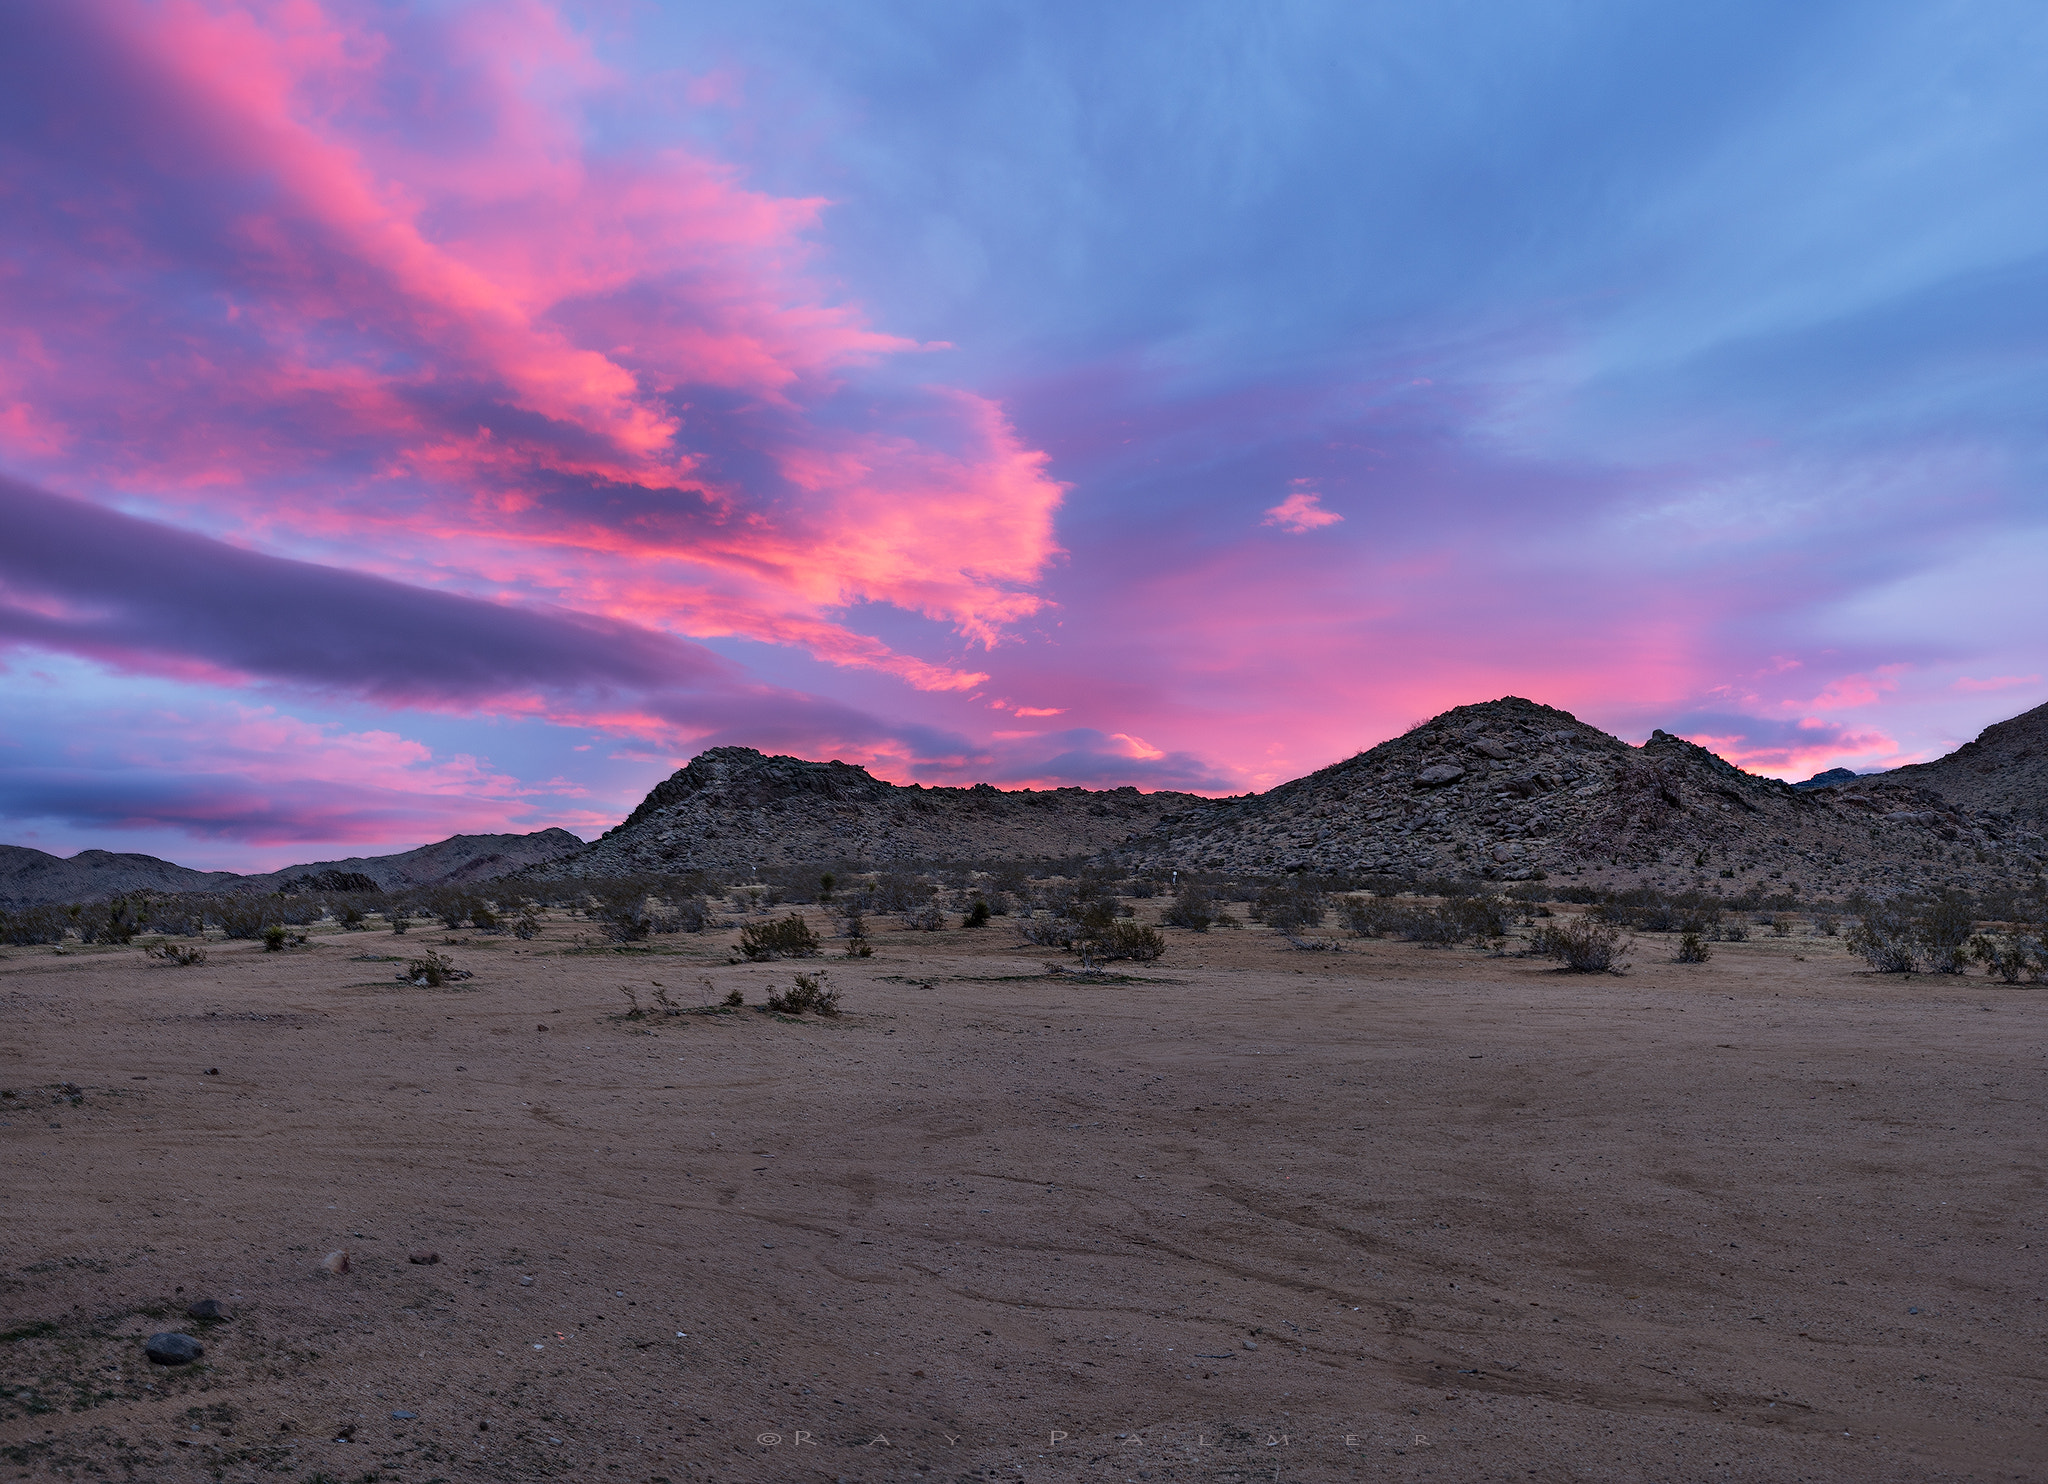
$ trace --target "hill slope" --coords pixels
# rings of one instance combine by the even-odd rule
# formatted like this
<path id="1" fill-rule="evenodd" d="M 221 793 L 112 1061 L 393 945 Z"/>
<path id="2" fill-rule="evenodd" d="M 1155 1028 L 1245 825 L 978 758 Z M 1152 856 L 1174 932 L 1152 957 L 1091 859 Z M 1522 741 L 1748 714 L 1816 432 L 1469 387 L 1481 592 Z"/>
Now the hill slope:
<path id="1" fill-rule="evenodd" d="M 742 870 L 786 863 L 1015 859 L 1086 856 L 1105 850 L 1177 811 L 1217 807 L 1195 795 L 1118 789 L 998 790 L 990 786 L 924 788 L 886 783 L 856 765 L 766 755 L 745 747 L 721 747 L 701 754 L 650 792 L 627 819 L 577 856 L 534 873 L 547 876 L 601 876 L 695 869 Z"/>
<path id="2" fill-rule="evenodd" d="M 0 906 L 9 907 L 98 900 L 141 891 L 172 893 L 227 890 L 242 879 L 234 873 L 199 871 L 143 854 L 85 850 L 67 859 L 28 847 L 0 845 Z"/>
<path id="3" fill-rule="evenodd" d="M 1808 791 L 1744 772 L 1702 748 L 1660 731 L 1638 749 L 1559 710 L 1513 697 L 1451 710 L 1398 738 L 1269 792 L 1166 821 L 1157 833 L 1118 852 L 1131 866 L 1156 872 L 1176 867 L 1248 872 L 1312 869 L 1412 875 L 1478 875 L 1506 881 L 1567 874 L 1620 884 L 1688 885 L 1767 882 L 1824 894 L 2026 879 L 2039 867 L 2040 837 L 1969 811 L 1894 774 Z"/>
<path id="4" fill-rule="evenodd" d="M 1903 767 L 1881 776 L 1932 790 L 1947 800 L 1983 814 L 2007 818 L 2036 831 L 2048 829 L 2048 703 L 1986 728 L 1977 739 L 1934 762 Z"/>
<path id="5" fill-rule="evenodd" d="M 584 841 L 567 831 L 553 828 L 527 834 L 460 835 L 406 852 L 387 856 L 317 862 L 256 875 L 199 871 L 146 855 L 87 850 L 67 859 L 26 847 L 0 846 L 0 906 L 11 907 L 103 900 L 137 893 L 270 892 L 285 888 L 302 877 L 338 872 L 363 875 L 385 890 L 492 879 L 583 848 Z"/>

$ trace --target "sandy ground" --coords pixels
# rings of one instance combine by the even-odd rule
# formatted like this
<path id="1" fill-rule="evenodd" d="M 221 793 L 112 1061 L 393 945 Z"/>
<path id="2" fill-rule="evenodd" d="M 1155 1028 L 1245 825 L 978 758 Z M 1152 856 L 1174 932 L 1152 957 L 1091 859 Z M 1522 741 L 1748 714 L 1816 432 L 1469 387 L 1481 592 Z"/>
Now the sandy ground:
<path id="1" fill-rule="evenodd" d="M 1804 937 L 1724 945 L 1707 966 L 1666 964 L 1671 940 L 1645 937 L 1627 977 L 1566 977 L 1542 962 L 1379 942 L 1304 954 L 1255 930 L 1173 935 L 1167 959 L 1108 984 L 1054 977 L 998 923 L 985 933 L 884 934 L 874 959 L 827 963 L 849 1010 L 827 1022 L 693 1009 L 736 986 L 755 1004 L 795 966 L 727 964 L 728 933 L 658 941 L 654 952 L 572 951 L 563 921 L 541 942 L 331 933 L 299 953 L 214 943 L 203 967 L 158 967 L 133 950 L 8 949 L 0 966 L 0 1329 L 0 1478 L 424 1480 L 2031 1480 L 2045 1478 L 2042 992 L 1972 980 L 1872 978 L 1833 941 Z M 456 989 L 416 989 L 359 957 L 430 945 L 477 972 Z M 143 1338 L 176 1327 L 204 1341 L 203 1361 L 172 1370 L 144 1362 Z M 618 986 L 661 982 L 692 1013 L 627 1020 Z M 226 1323 L 181 1318 L 203 1296 L 229 1305 Z"/>

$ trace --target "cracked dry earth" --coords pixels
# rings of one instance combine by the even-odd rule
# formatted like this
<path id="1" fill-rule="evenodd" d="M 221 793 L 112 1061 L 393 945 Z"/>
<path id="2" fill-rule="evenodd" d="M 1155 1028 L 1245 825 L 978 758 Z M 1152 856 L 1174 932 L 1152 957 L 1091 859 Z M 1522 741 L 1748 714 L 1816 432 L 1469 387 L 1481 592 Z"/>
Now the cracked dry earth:
<path id="1" fill-rule="evenodd" d="M 299 954 L 215 944 L 203 967 L 152 967 L 135 951 L 10 950 L 0 964 L 5 1208 L 0 1213 L 0 1479 L 363 1481 L 1400 1480 L 2024 1480 L 2044 1477 L 2041 996 L 1977 980 L 1875 978 L 1822 938 L 1722 945 L 1709 965 L 1677 966 L 1647 937 L 1627 978 L 1564 977 L 1537 961 L 1376 942 L 1305 954 L 1255 931 L 1171 936 L 1168 958 L 1112 984 L 1053 977 L 999 933 L 883 934 L 874 959 L 829 964 L 849 1011 L 835 1022 L 699 1010 L 702 975 L 757 1002 L 791 965 L 729 966 L 713 937 L 646 954 L 570 953 L 561 923 L 544 941 L 443 947 L 477 976 L 453 991 L 409 988 L 356 956 L 397 947 L 389 937 L 327 935 Z M 206 1356 L 174 1370 L 145 1363 L 143 1338 L 172 1327 L 197 1335 Z M 692 1013 L 624 1020 L 618 986 L 659 981 Z M 179 1318 L 193 1298 L 220 1298 L 233 1317 L 203 1326 Z"/>

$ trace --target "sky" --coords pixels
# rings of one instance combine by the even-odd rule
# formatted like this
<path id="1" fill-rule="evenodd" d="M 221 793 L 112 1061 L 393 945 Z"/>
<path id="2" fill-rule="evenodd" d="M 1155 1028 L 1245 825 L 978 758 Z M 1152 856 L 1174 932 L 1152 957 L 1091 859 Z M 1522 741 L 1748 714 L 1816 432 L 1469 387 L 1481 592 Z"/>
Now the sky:
<path id="1" fill-rule="evenodd" d="M 1280 3 L 520 0 L 32 0 L 0 10 L 0 843 L 137 851 L 234 871 L 406 849 L 450 834 L 563 827 L 594 838 L 688 757 L 719 744 L 857 762 L 896 782 L 1259 791 L 1350 755 L 1451 706 L 1520 694 L 1637 741 L 1663 727 L 1773 777 L 1925 760 L 2048 698 L 2048 192 L 2048 10 L 2018 3 Z"/>

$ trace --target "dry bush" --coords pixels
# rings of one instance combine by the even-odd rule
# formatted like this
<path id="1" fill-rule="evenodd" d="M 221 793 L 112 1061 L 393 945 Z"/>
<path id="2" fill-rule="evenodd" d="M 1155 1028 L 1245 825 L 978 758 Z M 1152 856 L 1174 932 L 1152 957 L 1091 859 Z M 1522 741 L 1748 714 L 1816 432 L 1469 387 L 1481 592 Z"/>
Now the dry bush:
<path id="1" fill-rule="evenodd" d="M 1080 925 L 1069 918 L 1035 914 L 1027 918 L 1019 918 L 1015 923 L 1016 930 L 1024 943 L 1034 946 L 1071 949 L 1082 932 Z"/>
<path id="2" fill-rule="evenodd" d="M 207 953 L 205 949 L 196 945 L 175 944 L 167 942 L 157 942 L 147 946 L 145 953 L 149 958 L 171 966 L 196 966 L 207 962 Z"/>
<path id="3" fill-rule="evenodd" d="M 822 944 L 808 924 L 800 915 L 792 913 L 786 918 L 771 922 L 745 925 L 741 930 L 739 949 L 748 960 L 761 961 L 785 957 L 819 957 L 823 951 Z"/>
<path id="4" fill-rule="evenodd" d="M 409 983 L 417 987 L 440 987 L 446 984 L 472 978 L 474 972 L 458 968 L 445 956 L 428 949 L 422 956 L 408 960 L 403 971 L 397 977 L 400 981 Z"/>
<path id="5" fill-rule="evenodd" d="M 1629 965 L 1621 956 L 1631 944 L 1624 942 L 1620 926 L 1583 916 L 1557 919 L 1531 934 L 1529 951 L 1534 955 L 1557 960 L 1568 972 L 1623 973 Z"/>
<path id="6" fill-rule="evenodd" d="M 1080 943 L 1084 953 L 1089 958 L 1106 961 L 1123 960 L 1150 962 L 1159 959 L 1166 950 L 1166 940 L 1156 929 L 1125 921 L 1113 921 L 1092 932 Z"/>
<path id="7" fill-rule="evenodd" d="M 935 902 L 928 900 L 922 904 L 903 910 L 902 921 L 906 928 L 915 931 L 937 932 L 945 929 L 948 925 L 945 911 Z"/>
<path id="8" fill-rule="evenodd" d="M 840 1008 L 839 992 L 831 988 L 824 972 L 815 975 L 795 974 L 793 987 L 778 994 L 770 994 L 765 1007 L 771 1011 L 795 1015 L 813 1013 L 828 1017 L 838 1015 Z"/>
<path id="9" fill-rule="evenodd" d="M 1683 934 L 1673 961 L 1681 963 L 1705 963 L 1712 957 L 1712 949 L 1697 931 L 1690 931 Z"/>
<path id="10" fill-rule="evenodd" d="M 1206 889 L 1190 881 L 1179 888 L 1172 902 L 1161 918 L 1165 924 L 1204 933 L 1218 921 L 1219 915 L 1214 898 Z"/>

